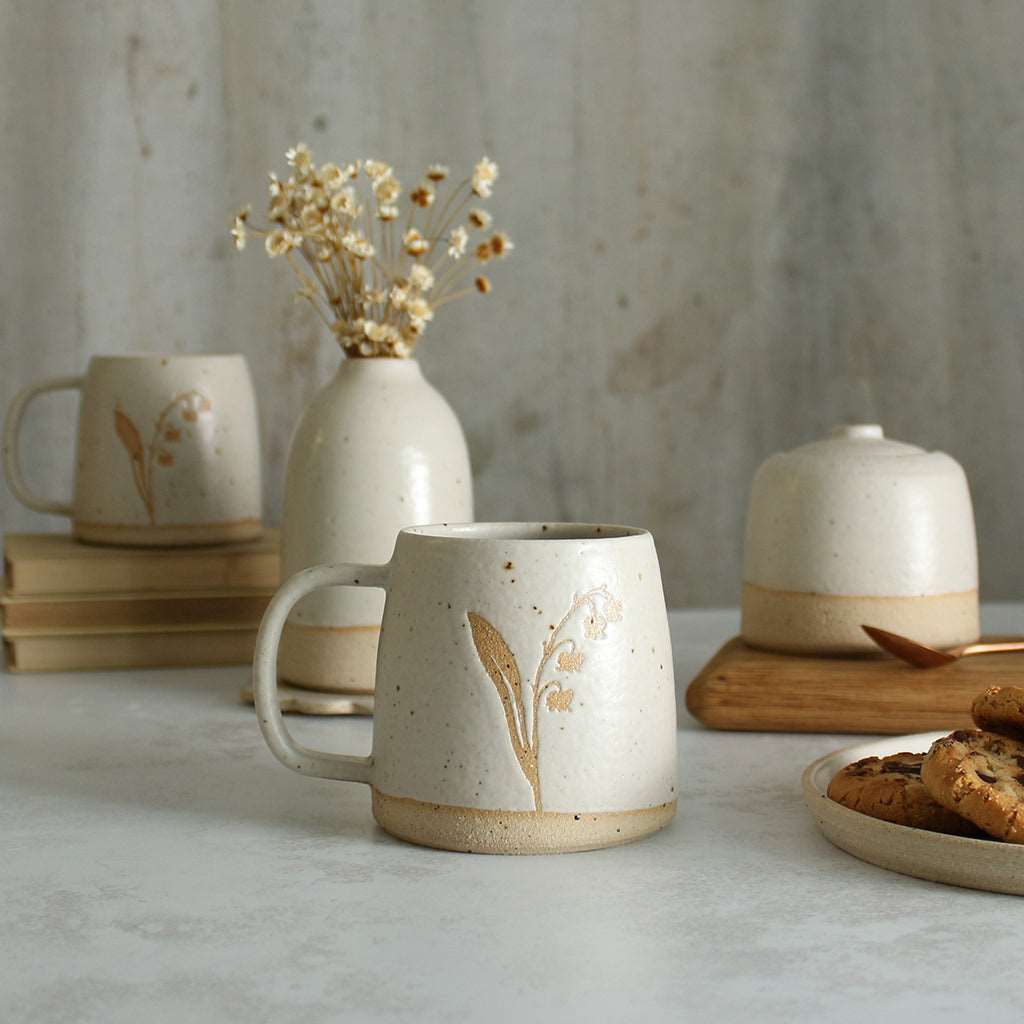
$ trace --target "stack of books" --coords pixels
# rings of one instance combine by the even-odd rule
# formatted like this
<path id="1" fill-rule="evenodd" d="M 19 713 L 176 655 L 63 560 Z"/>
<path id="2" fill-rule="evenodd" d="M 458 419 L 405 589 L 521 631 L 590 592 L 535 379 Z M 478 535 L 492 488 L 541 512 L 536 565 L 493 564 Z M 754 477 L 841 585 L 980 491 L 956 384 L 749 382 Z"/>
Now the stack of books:
<path id="1" fill-rule="evenodd" d="M 4 540 L 3 641 L 8 671 L 34 672 L 140 667 L 242 664 L 251 661 L 259 622 L 280 578 L 277 531 L 268 531 L 257 541 L 211 547 L 146 549 L 90 546 L 58 534 L 8 534 Z"/>

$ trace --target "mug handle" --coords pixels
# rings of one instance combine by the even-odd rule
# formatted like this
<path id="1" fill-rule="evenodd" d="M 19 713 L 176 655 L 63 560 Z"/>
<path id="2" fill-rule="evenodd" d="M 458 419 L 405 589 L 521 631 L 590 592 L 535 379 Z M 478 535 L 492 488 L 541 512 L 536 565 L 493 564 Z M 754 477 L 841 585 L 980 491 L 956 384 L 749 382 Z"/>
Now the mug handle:
<path id="1" fill-rule="evenodd" d="M 273 753 L 284 765 L 303 775 L 336 780 L 369 783 L 372 758 L 316 751 L 297 744 L 286 730 L 277 697 L 277 657 L 282 631 L 289 613 L 298 601 L 315 590 L 338 585 L 388 588 L 389 565 L 340 564 L 311 567 L 296 573 L 281 586 L 268 606 L 259 628 L 254 657 L 254 695 L 259 724 L 265 740 Z"/>
<path id="2" fill-rule="evenodd" d="M 82 388 L 84 376 L 68 376 L 48 379 L 25 388 L 16 395 L 9 409 L 5 425 L 3 441 L 3 457 L 5 476 L 12 491 L 19 501 L 34 511 L 71 517 L 73 511 L 71 504 L 53 501 L 34 495 L 27 487 L 22 476 L 19 455 L 19 432 L 21 421 L 30 402 L 36 397 L 47 392 Z"/>

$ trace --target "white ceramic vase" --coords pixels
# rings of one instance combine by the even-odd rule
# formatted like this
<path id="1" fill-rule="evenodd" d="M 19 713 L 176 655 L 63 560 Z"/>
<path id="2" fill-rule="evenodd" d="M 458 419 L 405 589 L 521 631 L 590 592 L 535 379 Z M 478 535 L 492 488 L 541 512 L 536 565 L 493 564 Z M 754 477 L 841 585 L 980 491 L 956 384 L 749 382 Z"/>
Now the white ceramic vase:
<path id="1" fill-rule="evenodd" d="M 464 522 L 473 520 L 472 478 L 466 440 L 456 416 L 441 394 L 423 377 L 418 361 L 410 359 L 368 358 L 343 360 L 336 374 L 307 407 L 293 435 L 288 463 L 282 526 L 282 578 L 313 565 L 342 562 L 384 563 L 390 559 L 398 532 L 404 527 L 439 522 Z M 296 606 L 283 633 L 279 666 L 281 679 L 307 688 L 335 692 L 373 693 L 376 654 L 384 601 L 381 591 L 337 587 L 310 595 Z"/>

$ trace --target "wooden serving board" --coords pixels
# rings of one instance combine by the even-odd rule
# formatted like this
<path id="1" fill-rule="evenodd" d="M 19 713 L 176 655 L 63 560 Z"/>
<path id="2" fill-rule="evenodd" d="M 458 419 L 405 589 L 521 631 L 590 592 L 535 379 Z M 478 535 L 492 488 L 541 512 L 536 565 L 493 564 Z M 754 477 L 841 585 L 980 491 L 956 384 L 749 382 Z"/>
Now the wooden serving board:
<path id="1" fill-rule="evenodd" d="M 888 656 L 853 658 L 804 657 L 771 653 L 752 648 L 736 637 L 723 646 L 689 685 L 686 696 L 687 709 L 702 723 L 715 729 L 761 731 L 896 734 L 973 727 L 969 709 L 976 695 L 992 685 L 1024 685 L 1024 652 L 967 658 L 942 668 L 924 670 L 912 668 Z"/>

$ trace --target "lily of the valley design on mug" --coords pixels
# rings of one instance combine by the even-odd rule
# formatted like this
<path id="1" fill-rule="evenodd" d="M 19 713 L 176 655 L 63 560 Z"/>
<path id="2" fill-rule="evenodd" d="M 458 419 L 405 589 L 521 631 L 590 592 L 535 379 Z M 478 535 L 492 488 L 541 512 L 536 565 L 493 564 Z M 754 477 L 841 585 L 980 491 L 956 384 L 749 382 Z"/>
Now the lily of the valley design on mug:
<path id="1" fill-rule="evenodd" d="M 558 678 L 544 679 L 552 659 L 557 652 L 556 669 L 561 673 L 578 673 L 583 669 L 584 655 L 575 639 L 562 633 L 581 609 L 586 611 L 584 630 L 587 639 L 596 640 L 604 637 L 608 623 L 622 620 L 622 607 L 603 584 L 583 594 L 576 594 L 568 610 L 543 643 L 540 659 L 527 698 L 529 713 L 524 699 L 522 679 L 515 656 L 497 629 L 482 616 L 473 612 L 468 613 L 473 639 L 479 658 L 496 689 L 504 711 L 510 740 L 519 765 L 531 788 L 536 811 L 543 810 L 539 764 L 540 744 L 539 717 L 542 706 L 553 712 L 568 712 L 576 694 Z"/>
<path id="2" fill-rule="evenodd" d="M 649 834 L 669 823 L 676 809 L 675 695 L 669 634 L 656 551 L 648 532 L 627 527 L 571 524 L 472 524 L 407 528 L 400 533 L 389 564 L 318 566 L 293 575 L 271 602 L 260 629 L 254 666 L 256 703 L 261 728 L 272 751 L 284 764 L 303 774 L 370 784 L 377 823 L 394 835 L 421 844 L 469 852 L 510 853 L 564 852 L 613 845 Z M 319 588 L 342 585 L 380 587 L 386 595 L 378 657 L 372 757 L 325 754 L 297 745 L 286 730 L 276 696 L 276 660 L 282 626 L 295 603 Z"/>
<path id="3" fill-rule="evenodd" d="M 118 403 L 114 411 L 114 429 L 129 457 L 134 485 L 146 510 L 151 525 L 157 522 L 157 509 L 154 480 L 154 467 L 173 467 L 176 461 L 171 447 L 192 437 L 190 426 L 212 418 L 212 402 L 205 394 L 193 389 L 175 396 L 158 414 L 149 442 L 145 443 L 136 424 Z"/>

